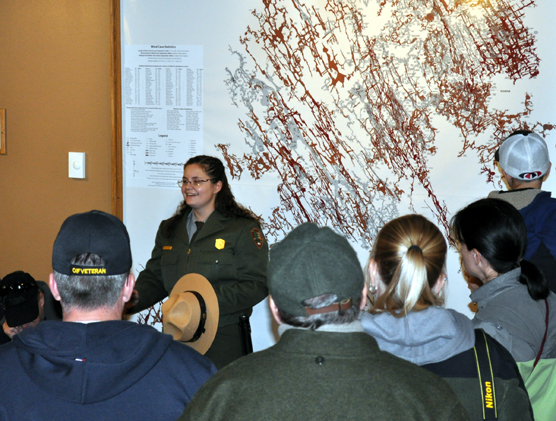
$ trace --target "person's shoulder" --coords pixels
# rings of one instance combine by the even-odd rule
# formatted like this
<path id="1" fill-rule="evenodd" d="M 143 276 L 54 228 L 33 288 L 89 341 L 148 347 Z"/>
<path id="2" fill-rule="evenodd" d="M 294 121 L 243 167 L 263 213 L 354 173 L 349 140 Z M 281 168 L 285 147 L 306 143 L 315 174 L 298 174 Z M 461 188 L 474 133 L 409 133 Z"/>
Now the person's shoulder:
<path id="1" fill-rule="evenodd" d="M 375 360 L 373 370 L 375 377 L 382 380 L 397 384 L 406 391 L 410 391 L 415 397 L 423 402 L 427 402 L 431 405 L 436 406 L 440 405 L 445 407 L 450 406 L 454 407 L 459 406 L 459 401 L 451 388 L 443 378 L 431 371 L 390 354 L 382 356 L 381 360 Z"/>
<path id="2" fill-rule="evenodd" d="M 518 369 L 512 354 L 496 339 L 481 329 L 475 329 L 475 336 L 484 335 L 489 355 L 489 359 L 494 369 L 494 376 L 504 379 L 510 379 L 518 377 Z"/>
<path id="3" fill-rule="evenodd" d="M 389 376 L 411 376 L 413 380 L 418 379 L 436 380 L 437 376 L 415 364 L 384 351 L 380 351 L 380 358 L 376 358 L 377 363 L 376 365 L 377 369 L 387 372 Z"/>
<path id="4" fill-rule="evenodd" d="M 551 197 L 551 192 L 545 191 L 539 191 L 535 198 L 531 203 L 524 211 L 525 214 L 524 217 L 529 217 L 533 216 L 539 220 L 539 221 L 546 222 L 546 218 L 551 219 L 551 224 L 553 219 L 556 212 L 556 198 Z"/>
<path id="5" fill-rule="evenodd" d="M 245 233 L 249 233 L 253 237 L 254 241 L 259 241 L 264 240 L 264 234 L 262 230 L 261 226 L 259 222 L 253 219 L 236 215 L 226 216 L 220 214 L 220 222 L 229 230 L 246 235 Z"/>
<path id="6" fill-rule="evenodd" d="M 177 215 L 172 215 L 172 216 L 166 219 L 162 220 L 159 226 L 159 229 L 167 227 L 174 219 L 176 216 Z M 184 215 L 179 216 L 180 220 L 185 220 L 191 211 L 191 208 L 188 207 L 184 213 L 182 214 Z"/>
<path id="7" fill-rule="evenodd" d="M 0 345 L 0 356 L 2 356 L 2 361 L 5 362 L 4 357 L 15 351 L 15 346 L 12 340 L 8 342 Z"/>
<path id="8" fill-rule="evenodd" d="M 169 346 L 169 352 L 171 352 L 182 357 L 194 359 L 202 361 L 210 361 L 209 359 L 190 346 L 186 344 L 176 340 L 172 340 Z M 161 335 L 165 337 L 172 337 L 169 335 L 161 332 L 157 332 Z"/>
<path id="9" fill-rule="evenodd" d="M 552 291 L 550 291 L 548 296 L 547 299 L 550 305 L 552 306 L 552 305 L 556 306 L 556 293 Z"/>
<path id="10" fill-rule="evenodd" d="M 273 377 L 269 370 L 277 367 L 276 361 L 272 357 L 272 346 L 269 349 L 258 351 L 242 357 L 236 360 L 222 368 L 209 380 L 213 386 L 224 383 L 228 386 L 235 385 L 242 388 L 247 387 L 256 389 L 260 386 L 260 382 L 265 383 L 267 379 Z M 282 370 L 282 368 L 277 369 Z"/>
<path id="11" fill-rule="evenodd" d="M 283 361 L 273 358 L 273 353 L 263 350 L 248 355 L 236 360 L 219 370 L 211 377 L 205 383 L 197 393 L 192 402 L 193 406 L 197 406 L 196 410 L 203 410 L 204 405 L 209 403 L 214 406 L 214 397 L 218 395 L 218 400 L 225 404 L 237 400 L 237 396 L 244 396 L 244 401 L 251 399 L 256 400 L 255 396 L 263 394 L 274 395 L 287 388 L 286 380 L 288 384 L 291 379 L 288 368 L 283 366 Z"/>
<path id="12" fill-rule="evenodd" d="M 181 362 L 192 370 L 197 370 L 202 371 L 211 375 L 217 372 L 216 368 L 210 359 L 199 353 L 199 352 L 187 345 L 174 340 L 173 339 L 164 358 L 174 359 Z"/>
<path id="13" fill-rule="evenodd" d="M 542 190 L 539 190 L 535 189 L 534 192 L 536 193 L 530 205 L 531 207 L 542 206 L 556 206 L 556 198 L 553 198 L 551 192 Z"/>
<path id="14" fill-rule="evenodd" d="M 246 217 L 231 213 L 232 214 L 224 215 L 216 210 L 215 212 L 219 219 L 223 222 L 230 225 L 234 225 L 244 227 L 252 226 L 261 228 L 259 222 L 251 218 Z"/>
<path id="15" fill-rule="evenodd" d="M 154 357 L 159 358 L 164 363 L 173 367 L 178 370 L 182 367 L 186 367 L 193 371 L 198 370 L 212 375 L 216 370 L 211 361 L 192 348 L 173 339 L 172 336 L 163 333 L 151 326 L 127 321 L 116 321 L 110 325 L 103 325 L 110 322 L 99 323 L 99 328 L 104 328 L 107 332 L 116 333 L 125 344 L 126 347 L 131 346 L 139 352 L 143 352 L 146 358 Z"/>
<path id="16" fill-rule="evenodd" d="M 389 352 L 377 349 L 373 352 L 374 368 L 376 371 L 377 376 L 383 377 L 387 377 L 394 381 L 401 377 L 410 376 L 414 375 L 418 377 L 424 376 L 431 378 L 430 373 L 423 369 L 417 365 L 395 355 Z"/>
<path id="17" fill-rule="evenodd" d="M 505 193 L 504 192 L 503 190 L 495 190 L 490 192 L 487 197 L 490 198 L 500 198 L 501 194 Z"/>
<path id="18" fill-rule="evenodd" d="M 404 378 L 411 379 L 407 384 L 418 388 L 429 389 L 442 390 L 445 385 L 441 377 L 430 371 L 422 367 L 416 365 L 406 360 L 397 357 L 391 354 L 385 353 L 388 354 L 388 360 L 384 354 L 381 361 L 382 369 L 387 371 L 390 376 L 397 376 Z"/>

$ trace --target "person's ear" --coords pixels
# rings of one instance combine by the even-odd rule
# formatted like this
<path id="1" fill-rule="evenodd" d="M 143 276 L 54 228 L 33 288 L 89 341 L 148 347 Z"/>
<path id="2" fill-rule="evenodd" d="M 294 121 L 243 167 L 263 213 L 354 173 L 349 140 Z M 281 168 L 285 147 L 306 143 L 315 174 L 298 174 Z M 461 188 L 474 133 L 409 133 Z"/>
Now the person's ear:
<path id="1" fill-rule="evenodd" d="M 49 278 L 49 286 L 52 294 L 55 300 L 60 301 L 61 301 L 61 297 L 58 290 L 57 283 L 56 281 L 53 273 L 50 273 Z"/>
<path id="2" fill-rule="evenodd" d="M 386 290 L 386 286 L 382 280 L 378 272 L 378 264 L 374 258 L 370 258 L 368 265 L 368 275 L 370 283 L 368 286 L 370 292 L 373 296 L 375 295 L 379 296 Z"/>
<path id="3" fill-rule="evenodd" d="M 38 299 L 39 308 L 43 308 L 44 306 L 45 299 L 44 294 L 41 290 L 39 293 L 39 301 Z"/>
<path id="4" fill-rule="evenodd" d="M 477 266 L 484 269 L 485 268 L 490 268 L 491 266 L 490 264 L 482 255 L 477 249 L 472 249 L 472 254 L 474 262 Z"/>
<path id="5" fill-rule="evenodd" d="M 447 278 L 446 274 L 445 273 L 441 273 L 434 285 L 432 289 L 432 291 L 435 296 L 439 296 L 441 292 L 445 286 Z"/>
<path id="6" fill-rule="evenodd" d="M 488 272 L 486 271 L 492 270 L 492 266 L 488 260 L 484 258 L 484 257 L 478 250 L 474 249 L 472 251 L 474 261 L 478 268 L 479 268 L 484 272 Z"/>
<path id="7" fill-rule="evenodd" d="M 273 317 L 279 325 L 283 323 L 278 313 L 278 309 L 272 297 L 272 296 L 269 295 L 268 299 L 269 301 L 269 306 Z"/>
<path id="8" fill-rule="evenodd" d="M 504 178 L 508 187 L 511 189 L 513 189 L 518 188 L 521 181 L 509 175 L 505 172 L 502 169 L 504 177 Z"/>
<path id="9" fill-rule="evenodd" d="M 548 170 L 544 175 L 542 178 L 542 181 L 545 182 L 549 175 L 551 171 L 551 163 L 549 164 L 549 168 Z"/>
<path id="10" fill-rule="evenodd" d="M 474 247 L 471 251 L 472 256 L 474 264 L 477 266 L 479 266 L 482 264 L 483 258 L 481 253 L 475 248 Z"/>
<path id="11" fill-rule="evenodd" d="M 380 278 L 378 275 L 378 265 L 375 259 L 370 257 L 367 269 L 368 271 L 368 278 L 370 282 L 369 286 L 373 294 L 377 292 L 376 291 L 378 287 L 377 282 Z"/>
<path id="12" fill-rule="evenodd" d="M 366 282 L 364 282 L 364 286 L 362 290 L 362 294 L 360 306 L 360 310 L 364 310 L 365 306 L 366 306 L 369 288 Z"/>
<path id="13" fill-rule="evenodd" d="M 132 295 L 134 289 L 135 283 L 135 276 L 131 273 L 127 276 L 122 293 L 122 296 L 124 303 L 127 303 L 130 299 Z"/>
<path id="14" fill-rule="evenodd" d="M 222 180 L 221 182 L 220 180 L 215 183 L 213 183 L 213 189 L 214 187 L 213 193 L 216 194 L 220 191 L 221 191 L 222 187 Z"/>

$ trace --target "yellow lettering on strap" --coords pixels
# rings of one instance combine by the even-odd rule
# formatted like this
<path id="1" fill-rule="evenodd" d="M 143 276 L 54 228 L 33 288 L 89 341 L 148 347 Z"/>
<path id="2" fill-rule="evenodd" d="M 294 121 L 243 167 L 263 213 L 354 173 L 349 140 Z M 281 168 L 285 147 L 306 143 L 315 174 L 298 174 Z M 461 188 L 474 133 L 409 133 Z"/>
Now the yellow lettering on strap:
<path id="1" fill-rule="evenodd" d="M 107 272 L 105 268 L 72 268 L 72 273 L 78 275 L 106 275 Z"/>

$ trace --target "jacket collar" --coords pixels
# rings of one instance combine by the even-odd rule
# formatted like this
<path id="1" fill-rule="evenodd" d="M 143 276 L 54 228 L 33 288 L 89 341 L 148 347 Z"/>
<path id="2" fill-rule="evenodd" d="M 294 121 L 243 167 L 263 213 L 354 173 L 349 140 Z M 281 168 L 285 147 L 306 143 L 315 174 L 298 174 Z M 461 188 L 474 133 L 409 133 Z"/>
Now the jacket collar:
<path id="1" fill-rule="evenodd" d="M 197 234 L 196 241 L 212 235 L 227 228 L 224 222 L 230 218 L 224 216 L 215 209 L 207 219 L 201 231 Z M 178 228 L 176 231 L 176 237 L 185 244 L 189 246 L 189 239 L 187 231 L 187 220 L 192 208 L 189 208 L 184 215 L 179 223 Z"/>
<path id="2" fill-rule="evenodd" d="M 479 308 L 480 308 L 487 304 L 491 299 L 508 290 L 519 286 L 524 287 L 519 281 L 519 278 L 521 274 L 521 268 L 519 267 L 494 278 L 470 294 L 470 297 L 473 302 L 478 304 Z"/>
<path id="3" fill-rule="evenodd" d="M 289 329 L 283 333 L 278 342 L 272 348 L 279 352 L 283 352 L 299 354 L 311 354 L 325 356 L 336 356 L 344 358 L 353 357 L 370 357 L 379 352 L 378 345 L 375 339 L 369 335 L 363 332 L 340 333 L 336 332 L 328 332 L 319 330 L 297 329 Z"/>
<path id="4" fill-rule="evenodd" d="M 365 331 L 376 339 L 381 350 L 386 351 L 406 360 L 419 365 L 434 363 L 445 360 L 470 349 L 474 346 L 475 337 L 471 320 L 466 316 L 451 309 L 446 309 L 439 306 L 432 306 L 420 311 L 413 311 L 403 317 L 395 317 L 391 314 L 386 312 L 372 315 L 368 313 L 363 314 L 362 320 Z"/>

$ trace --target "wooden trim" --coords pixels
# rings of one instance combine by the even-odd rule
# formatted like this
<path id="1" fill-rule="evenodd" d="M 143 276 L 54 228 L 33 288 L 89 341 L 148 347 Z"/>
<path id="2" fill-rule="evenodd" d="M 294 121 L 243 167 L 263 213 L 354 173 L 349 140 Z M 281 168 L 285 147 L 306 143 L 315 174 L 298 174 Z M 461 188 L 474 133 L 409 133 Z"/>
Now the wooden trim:
<path id="1" fill-rule="evenodd" d="M 122 110 L 121 87 L 121 44 L 120 5 L 120 0 L 111 0 L 111 114 L 112 118 L 111 127 L 111 179 L 112 213 L 116 216 L 123 220 L 123 175 L 122 146 Z"/>
<path id="2" fill-rule="evenodd" d="M 0 109 L 0 154 L 6 154 L 6 109 Z"/>

